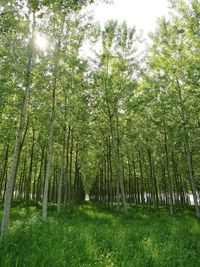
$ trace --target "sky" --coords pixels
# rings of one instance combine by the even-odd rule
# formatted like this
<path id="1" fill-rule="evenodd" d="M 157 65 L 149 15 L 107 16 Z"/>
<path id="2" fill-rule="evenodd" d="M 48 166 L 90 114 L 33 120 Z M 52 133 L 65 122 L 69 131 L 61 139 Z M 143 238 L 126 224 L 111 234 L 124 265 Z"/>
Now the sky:
<path id="1" fill-rule="evenodd" d="M 106 21 L 110 19 L 116 19 L 121 22 L 126 20 L 129 26 L 136 26 L 137 31 L 143 30 L 144 37 L 147 38 L 149 32 L 154 31 L 156 26 L 156 22 L 158 18 L 164 16 L 168 17 L 168 11 L 169 13 L 168 5 L 169 5 L 167 0 L 113 0 L 114 4 L 106 4 L 100 3 L 97 7 L 93 6 L 94 12 L 94 18 L 102 24 Z"/>

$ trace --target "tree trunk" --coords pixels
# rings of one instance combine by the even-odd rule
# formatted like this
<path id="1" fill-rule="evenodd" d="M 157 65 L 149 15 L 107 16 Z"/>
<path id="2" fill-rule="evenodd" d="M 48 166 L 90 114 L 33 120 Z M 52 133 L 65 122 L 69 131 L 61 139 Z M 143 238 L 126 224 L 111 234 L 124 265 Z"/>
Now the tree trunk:
<path id="1" fill-rule="evenodd" d="M 7 233 L 10 214 L 10 211 L 12 198 L 14 183 L 17 171 L 18 161 L 19 163 L 20 152 L 21 142 L 22 144 L 23 133 L 25 121 L 26 113 L 28 103 L 30 87 L 31 83 L 31 72 L 33 56 L 33 36 L 35 29 L 35 13 L 33 13 L 33 17 L 32 34 L 29 44 L 28 50 L 29 54 L 26 70 L 25 83 L 25 88 L 23 101 L 21 109 L 20 117 L 19 122 L 19 127 L 17 131 L 17 134 L 15 144 L 14 153 L 11 168 L 9 176 L 7 180 L 6 191 L 5 193 L 4 206 L 3 216 L 1 230 L 1 240 L 5 237 Z"/>
<path id="2" fill-rule="evenodd" d="M 167 142 L 167 136 L 165 126 L 164 129 L 164 140 L 165 156 L 166 170 L 167 176 L 167 180 L 169 196 L 170 212 L 170 214 L 173 214 L 173 200 L 172 187 L 171 174 L 170 176 L 169 161 L 168 151 Z"/>
<path id="3" fill-rule="evenodd" d="M 48 157 L 46 171 L 44 189 L 43 195 L 42 214 L 42 219 L 45 221 L 47 218 L 47 212 L 48 196 L 49 178 L 50 176 L 52 159 L 53 155 L 53 141 L 54 129 L 55 111 L 55 93 L 57 80 L 57 76 L 55 76 L 54 79 L 54 81 L 52 93 L 52 105 L 51 109 L 50 128 L 49 132 L 48 149 Z"/>
<path id="4" fill-rule="evenodd" d="M 153 202 L 153 206 L 155 209 L 156 205 L 155 189 L 155 185 L 154 183 L 155 181 L 153 175 L 154 175 L 153 170 L 152 164 L 153 166 L 152 159 L 151 150 L 149 146 L 147 150 L 148 151 L 149 167 L 150 180 L 151 184 L 151 201 Z"/>
<path id="5" fill-rule="evenodd" d="M 33 161 L 34 150 L 35 142 L 35 133 L 33 128 L 32 146 L 31 148 L 30 159 L 29 172 L 28 177 L 26 183 L 26 201 L 25 199 L 26 205 L 27 205 L 29 201 L 30 195 L 31 183 L 32 177 Z"/>
<path id="6" fill-rule="evenodd" d="M 69 157 L 69 144 L 70 140 L 71 128 L 69 124 L 68 131 L 67 139 L 66 156 L 66 165 L 64 179 L 64 202 L 63 204 L 65 208 L 66 206 L 67 199 L 68 193 L 68 189 L 69 185 L 68 180 L 68 173 Z"/>
<path id="7" fill-rule="evenodd" d="M 2 194 L 2 189 L 4 181 L 4 180 L 6 176 L 8 165 L 9 149 L 9 144 L 7 144 L 6 152 L 5 156 L 4 165 L 2 172 L 0 184 L 0 198 Z M 4 193 L 3 194 L 4 196 Z"/>
<path id="8" fill-rule="evenodd" d="M 197 188 L 196 185 L 193 174 L 192 159 L 192 158 L 189 145 L 188 139 L 186 135 L 185 136 L 185 150 L 187 162 L 188 167 L 188 171 L 189 177 L 191 184 L 193 196 L 195 208 L 197 218 L 200 218 L 200 210 L 198 204 Z"/>
<path id="9" fill-rule="evenodd" d="M 125 195 L 124 184 L 123 177 L 122 166 L 120 160 L 119 149 L 119 145 L 117 139 L 117 135 L 115 129 L 114 129 L 112 120 L 111 116 L 109 116 L 110 126 L 112 141 L 114 152 L 114 160 L 116 172 L 117 180 L 118 180 L 118 184 L 120 188 L 121 195 L 123 206 L 126 213 L 127 211 L 127 204 Z"/>
<path id="10" fill-rule="evenodd" d="M 40 165 L 39 172 L 37 180 L 36 191 L 36 200 L 35 198 L 36 204 L 41 198 L 41 182 L 42 172 L 44 159 L 45 149 L 43 146 L 41 152 Z"/>
<path id="11" fill-rule="evenodd" d="M 181 87 L 178 80 L 177 78 L 178 93 L 181 104 L 181 116 L 183 131 L 184 142 L 186 159 L 187 163 L 189 178 L 191 184 L 194 201 L 195 209 L 197 218 L 200 218 L 200 209 L 198 205 L 198 202 L 197 189 L 194 177 L 192 163 L 192 155 L 190 150 L 188 132 L 186 125 L 187 127 L 187 122 L 185 114 L 185 109 L 184 102 L 182 98 L 182 94 Z"/>
<path id="12" fill-rule="evenodd" d="M 70 155 L 69 170 L 69 183 L 68 192 L 69 204 L 72 200 L 72 169 L 73 165 L 72 167 L 73 157 L 73 128 L 71 131 L 71 138 L 70 151 Z"/>
<path id="13" fill-rule="evenodd" d="M 143 205 L 145 203 L 144 192 L 144 179 L 142 166 L 141 155 L 140 150 L 138 151 L 139 155 L 139 166 L 140 170 L 141 184 L 141 201 Z"/>
<path id="14" fill-rule="evenodd" d="M 59 179 L 58 187 L 58 191 L 57 208 L 57 212 L 60 213 L 60 208 L 62 196 L 62 189 L 63 179 L 64 171 L 65 157 L 66 141 L 66 124 L 63 131 L 63 145 L 62 152 L 61 167 L 61 171 Z"/>

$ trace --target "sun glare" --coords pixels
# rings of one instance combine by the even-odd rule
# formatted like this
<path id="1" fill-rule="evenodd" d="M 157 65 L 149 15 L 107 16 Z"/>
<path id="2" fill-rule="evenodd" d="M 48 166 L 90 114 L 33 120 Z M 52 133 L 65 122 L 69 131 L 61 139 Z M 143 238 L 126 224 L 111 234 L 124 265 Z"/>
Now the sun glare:
<path id="1" fill-rule="evenodd" d="M 35 43 L 37 47 L 41 50 L 45 51 L 46 50 L 48 46 L 48 42 L 45 36 L 40 34 L 37 34 L 35 38 Z"/>

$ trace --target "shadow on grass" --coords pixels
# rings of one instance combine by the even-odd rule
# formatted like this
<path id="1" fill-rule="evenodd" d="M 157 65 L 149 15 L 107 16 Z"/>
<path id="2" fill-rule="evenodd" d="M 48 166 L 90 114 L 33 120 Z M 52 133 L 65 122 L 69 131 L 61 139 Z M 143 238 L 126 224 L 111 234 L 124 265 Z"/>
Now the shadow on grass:
<path id="1" fill-rule="evenodd" d="M 51 205 L 48 210 L 48 218 L 47 222 L 42 222 L 40 218 L 40 212 L 41 206 L 36 207 L 32 205 L 25 207 L 17 204 L 13 207 L 12 214 L 13 225 L 7 240 L 0 249 L 0 266 L 11 267 L 37 267 L 55 267 L 64 266 L 68 267 L 87 266 L 107 267 L 112 266 L 120 267 L 155 266 L 169 267 L 182 266 L 187 267 L 191 266 L 195 267 L 200 265 L 198 254 L 200 250 L 200 229 L 199 224 L 190 213 L 188 214 L 170 216 L 167 210 L 161 207 L 156 211 L 149 207 L 131 207 L 126 215 L 121 211 L 116 211 L 115 209 L 95 204 L 73 205 L 62 210 L 61 214 L 57 214 L 55 205 Z M 16 225 L 17 220 L 21 224 Z"/>

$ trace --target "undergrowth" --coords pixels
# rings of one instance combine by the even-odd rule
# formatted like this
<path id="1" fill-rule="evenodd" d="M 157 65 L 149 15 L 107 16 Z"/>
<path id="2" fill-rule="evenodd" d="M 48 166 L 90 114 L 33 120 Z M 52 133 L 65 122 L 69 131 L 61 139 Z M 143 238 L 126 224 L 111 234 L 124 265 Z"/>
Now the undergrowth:
<path id="1" fill-rule="evenodd" d="M 48 220 L 44 223 L 41 219 L 41 207 L 16 205 L 12 208 L 11 217 L 11 222 L 7 239 L 0 245 L 0 266 L 5 267 L 89 267 L 138 267 L 146 266 L 175 267 L 200 267 L 200 224 L 189 210 L 187 211 L 177 212 L 175 216 L 170 216 L 168 212 L 163 208 L 156 210 L 144 207 L 132 207 L 127 214 L 103 206 L 91 204 L 84 204 L 86 205 L 72 206 L 62 210 L 61 214 L 57 214 L 55 206 L 50 207 Z M 2 216 L 2 205 L 1 207 L 1 218 Z"/>

